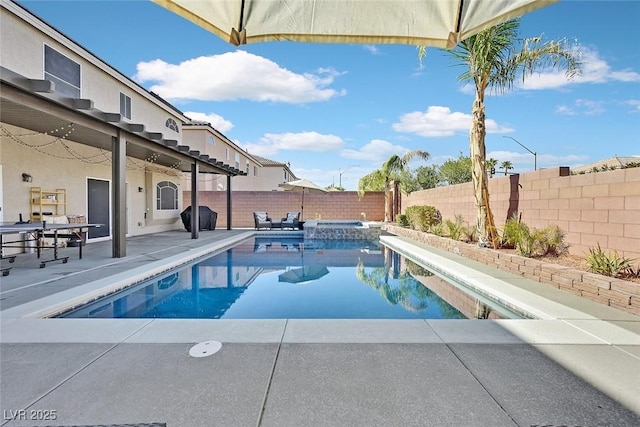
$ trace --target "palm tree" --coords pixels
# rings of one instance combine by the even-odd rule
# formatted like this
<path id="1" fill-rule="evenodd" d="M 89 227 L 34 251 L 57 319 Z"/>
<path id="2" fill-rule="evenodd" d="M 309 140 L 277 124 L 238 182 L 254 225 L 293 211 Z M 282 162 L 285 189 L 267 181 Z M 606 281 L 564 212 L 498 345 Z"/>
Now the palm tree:
<path id="1" fill-rule="evenodd" d="M 389 185 L 392 180 L 398 179 L 400 174 L 405 170 L 409 161 L 417 157 L 426 160 L 430 157 L 429 152 L 418 150 L 413 150 L 406 153 L 401 157 L 397 155 L 393 155 L 383 164 L 381 168 L 376 170 L 360 179 L 358 183 L 358 191 L 361 196 L 367 191 L 384 191 L 385 199 L 385 221 L 392 221 L 391 215 L 392 210 L 390 205 L 391 201 L 389 195 Z"/>
<path id="2" fill-rule="evenodd" d="M 497 166 L 498 162 L 498 160 L 493 158 L 490 158 L 485 161 L 487 172 L 488 170 L 491 178 L 495 172 L 495 167 Z"/>
<path id="3" fill-rule="evenodd" d="M 515 168 L 511 165 L 513 164 L 509 161 L 503 161 L 500 167 L 505 170 L 504 171 L 505 176 L 507 175 L 508 171 L 509 170 Z"/>
<path id="4" fill-rule="evenodd" d="M 477 227 L 480 244 L 491 244 L 497 249 L 498 237 L 489 203 L 489 198 L 486 167 L 485 126 L 485 93 L 488 88 L 498 93 L 504 93 L 512 88 L 517 77 L 525 78 L 542 69 L 564 70 L 567 78 L 571 78 L 582 71 L 578 53 L 567 47 L 565 41 L 553 41 L 543 42 L 542 37 L 522 39 L 518 39 L 519 19 L 514 19 L 494 26 L 462 41 L 450 53 L 467 69 L 457 78 L 464 82 L 472 82 L 475 86 L 475 97 L 472 108 L 472 122 L 470 130 L 470 156 L 472 160 L 472 177 L 477 215 Z M 426 55 L 426 49 L 422 46 L 419 50 L 420 60 Z"/>

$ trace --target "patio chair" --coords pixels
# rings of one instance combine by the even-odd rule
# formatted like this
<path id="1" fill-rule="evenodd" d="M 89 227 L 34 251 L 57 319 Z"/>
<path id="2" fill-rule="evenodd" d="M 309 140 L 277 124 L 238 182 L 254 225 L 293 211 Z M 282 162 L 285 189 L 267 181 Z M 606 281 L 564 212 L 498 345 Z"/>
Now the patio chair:
<path id="1" fill-rule="evenodd" d="M 255 228 L 259 230 L 261 228 L 267 228 L 271 229 L 273 227 L 271 218 L 268 217 L 268 213 L 266 212 L 262 212 L 258 211 L 260 212 L 253 212 L 255 227 Z"/>
<path id="2" fill-rule="evenodd" d="M 259 253 L 267 252 L 268 250 L 272 245 L 271 241 L 269 240 L 260 240 L 256 237 L 254 244 L 254 252 Z"/>
<path id="3" fill-rule="evenodd" d="M 287 228 L 295 229 L 299 228 L 299 222 L 300 212 L 288 212 L 286 216 L 287 217 L 282 218 L 281 223 L 281 225 L 282 229 Z"/>

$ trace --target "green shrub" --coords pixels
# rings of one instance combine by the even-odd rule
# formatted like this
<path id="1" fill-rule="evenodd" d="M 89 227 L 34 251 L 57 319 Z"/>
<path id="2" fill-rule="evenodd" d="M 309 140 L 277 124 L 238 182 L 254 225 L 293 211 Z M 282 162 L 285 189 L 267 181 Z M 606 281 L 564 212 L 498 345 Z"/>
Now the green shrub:
<path id="1" fill-rule="evenodd" d="M 431 227 L 431 233 L 441 237 L 448 237 L 448 235 L 445 229 L 445 225 L 441 222 Z"/>
<path id="2" fill-rule="evenodd" d="M 502 242 L 502 247 L 516 248 L 517 242 L 519 241 L 520 235 L 524 232 L 528 233 L 528 227 L 524 224 L 520 222 L 517 213 L 514 213 L 505 223 L 503 231 Z M 526 231 L 522 229 L 526 227 Z"/>
<path id="3" fill-rule="evenodd" d="M 398 214 L 396 217 L 397 222 L 399 226 L 403 227 L 407 227 L 409 226 L 409 222 L 408 218 L 406 214 Z"/>
<path id="4" fill-rule="evenodd" d="M 521 256 L 527 257 L 542 256 L 549 254 L 559 255 L 565 251 L 566 247 L 564 243 L 564 233 L 558 226 L 554 225 L 548 227 L 542 230 L 530 229 L 525 223 L 521 222 L 516 214 L 506 221 L 503 232 L 503 246 L 515 248 Z"/>
<path id="5" fill-rule="evenodd" d="M 459 240 L 462 234 L 462 230 L 464 226 L 462 222 L 462 217 L 456 214 L 455 221 L 450 221 L 452 220 L 447 219 L 444 223 L 447 229 L 449 237 L 454 240 Z"/>
<path id="6" fill-rule="evenodd" d="M 463 219 L 461 215 L 455 215 L 455 221 L 447 220 L 444 223 L 447 229 L 448 235 L 451 239 L 468 243 L 473 241 L 475 237 L 475 228 L 465 224 Z"/>
<path id="7" fill-rule="evenodd" d="M 429 231 L 435 225 L 441 223 L 442 219 L 440 212 L 434 206 L 410 206 L 405 211 L 411 228 L 417 230 L 425 232 Z"/>
<path id="8" fill-rule="evenodd" d="M 553 225 L 548 227 L 543 230 L 543 234 L 544 234 L 542 243 L 543 249 L 544 254 L 552 254 L 558 256 L 565 252 L 568 249 L 564 241 L 565 234 L 557 225 Z"/>
<path id="9" fill-rule="evenodd" d="M 632 267 L 632 259 L 620 257 L 616 251 L 605 253 L 598 244 L 597 248 L 588 250 L 590 251 L 585 261 L 590 271 L 607 276 L 613 277 L 617 277 L 623 274 L 627 270 Z"/>

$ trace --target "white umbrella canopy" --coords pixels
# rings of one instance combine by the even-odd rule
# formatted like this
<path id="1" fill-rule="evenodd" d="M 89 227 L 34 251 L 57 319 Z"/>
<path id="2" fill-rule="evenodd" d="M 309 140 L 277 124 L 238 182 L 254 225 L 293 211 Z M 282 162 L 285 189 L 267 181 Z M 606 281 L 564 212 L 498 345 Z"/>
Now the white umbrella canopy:
<path id="1" fill-rule="evenodd" d="M 269 41 L 287 41 L 329 43 L 402 44 L 439 47 L 450 49 L 460 41 L 489 27 L 553 3 L 559 0 L 151 0 L 159 5 L 189 20 L 235 45 Z"/>
<path id="2" fill-rule="evenodd" d="M 301 214 L 300 219 L 301 221 L 303 219 L 304 205 L 304 196 L 305 192 L 316 193 L 327 193 L 327 190 L 306 179 L 300 179 L 296 180 L 280 184 L 279 183 L 279 187 L 283 188 L 287 191 L 294 191 L 301 192 L 302 194 Z"/>
<path id="3" fill-rule="evenodd" d="M 326 266 L 317 266 L 305 266 L 289 270 L 283 273 L 278 276 L 278 282 L 284 282 L 302 284 L 317 280 L 329 273 L 329 271 Z"/>

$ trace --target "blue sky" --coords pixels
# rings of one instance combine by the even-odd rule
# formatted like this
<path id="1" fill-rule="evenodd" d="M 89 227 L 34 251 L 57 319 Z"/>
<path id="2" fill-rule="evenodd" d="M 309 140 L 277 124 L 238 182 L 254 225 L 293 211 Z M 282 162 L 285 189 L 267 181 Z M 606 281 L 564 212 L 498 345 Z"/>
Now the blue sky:
<path id="1" fill-rule="evenodd" d="M 295 174 L 324 186 L 341 182 L 349 190 L 356 189 L 359 178 L 377 168 L 392 155 L 416 149 L 430 152 L 431 160 L 411 165 L 436 164 L 469 152 L 468 134 L 473 93 L 456 79 L 462 70 L 444 50 L 430 47 L 421 65 L 414 45 L 351 45 L 272 42 L 235 47 L 178 16 L 149 1 L 20 1 L 24 6 L 69 37 L 146 88 L 156 92 L 192 118 L 208 121 L 244 149 L 274 160 L 289 161 Z M 487 97 L 487 157 L 511 161 L 516 173 L 534 169 L 533 155 L 506 136 L 514 138 L 537 155 L 538 167 L 580 166 L 614 156 L 640 156 L 640 1 L 576 1 L 564 0 L 522 17 L 520 33 L 523 37 L 565 38 L 581 52 L 584 68 L 583 75 L 569 82 L 563 76 L 546 73 L 531 77 L 507 94 Z"/>

